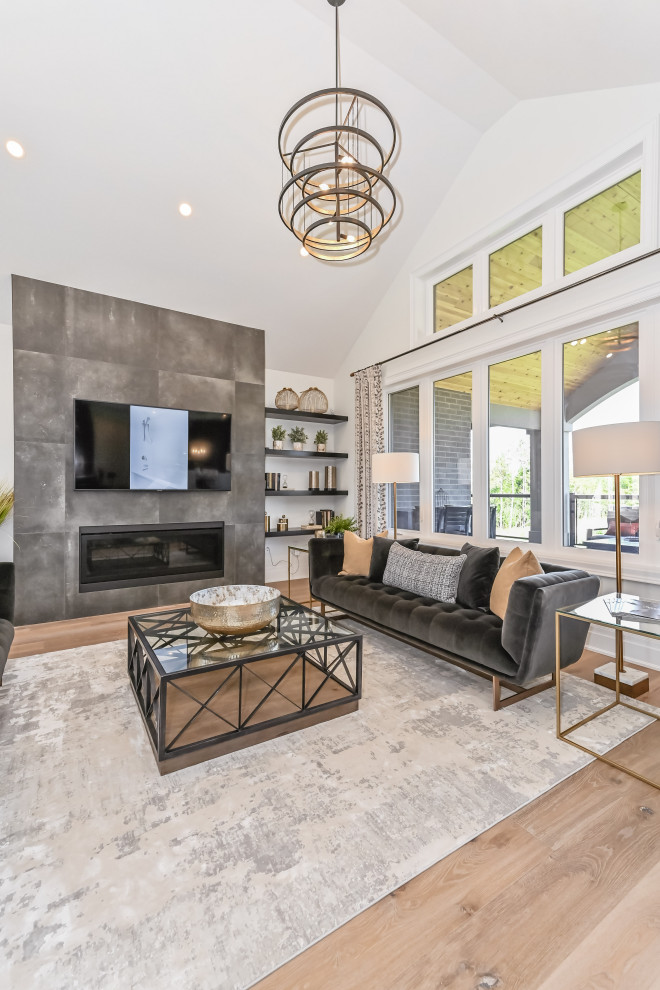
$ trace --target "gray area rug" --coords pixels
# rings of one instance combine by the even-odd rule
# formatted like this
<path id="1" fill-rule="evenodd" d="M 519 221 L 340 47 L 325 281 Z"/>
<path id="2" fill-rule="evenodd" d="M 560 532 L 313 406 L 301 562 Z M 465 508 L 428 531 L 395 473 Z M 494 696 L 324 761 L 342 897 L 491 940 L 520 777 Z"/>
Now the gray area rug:
<path id="1" fill-rule="evenodd" d="M 376 633 L 365 635 L 364 696 L 359 712 L 160 778 L 127 680 L 125 643 L 82 648 L 9 662 L 0 696 L 0 778 L 3 792 L 0 828 L 0 986 L 19 990 L 170 990 L 236 990 L 250 985 L 406 881 L 585 765 L 590 759 L 554 737 L 554 692 L 547 692 L 498 713 L 491 711 L 491 684 Z M 605 749 L 646 725 L 647 718 L 626 711 L 601 731 L 591 722 L 582 738 Z M 562 703 L 573 722 L 601 704 L 605 690 L 572 677 Z"/>

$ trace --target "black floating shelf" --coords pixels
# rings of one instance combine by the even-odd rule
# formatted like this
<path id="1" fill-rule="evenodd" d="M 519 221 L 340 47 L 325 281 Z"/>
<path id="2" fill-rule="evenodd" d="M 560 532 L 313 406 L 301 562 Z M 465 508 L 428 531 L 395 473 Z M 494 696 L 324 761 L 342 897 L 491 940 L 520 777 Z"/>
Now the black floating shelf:
<path id="1" fill-rule="evenodd" d="M 348 490 L 303 490 L 282 489 L 278 490 L 265 490 L 265 496 L 300 496 L 311 497 L 348 496 Z"/>
<path id="2" fill-rule="evenodd" d="M 265 454 L 269 456 L 292 458 L 316 458 L 320 459 L 339 458 L 347 458 L 349 453 L 337 452 L 328 452 L 284 450 L 276 450 L 266 447 Z"/>
<path id="3" fill-rule="evenodd" d="M 312 530 L 293 529 L 289 529 L 284 531 L 270 531 L 265 533 L 265 538 L 278 537 L 294 537 L 305 536 L 314 537 L 316 531 Z"/>
<path id="4" fill-rule="evenodd" d="M 336 415 L 324 413 L 308 413 L 297 410 L 282 410 L 275 407 L 266 407 L 265 412 L 266 418 L 274 418 L 286 420 L 295 420 L 307 422 L 320 422 L 332 425 L 348 421 L 348 416 Z"/>

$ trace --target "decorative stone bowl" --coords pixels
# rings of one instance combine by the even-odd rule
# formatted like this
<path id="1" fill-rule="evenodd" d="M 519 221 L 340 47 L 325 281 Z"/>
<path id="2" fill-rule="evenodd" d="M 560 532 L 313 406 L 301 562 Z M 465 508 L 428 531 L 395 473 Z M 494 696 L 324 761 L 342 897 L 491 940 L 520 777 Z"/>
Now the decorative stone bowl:
<path id="1" fill-rule="evenodd" d="M 224 634 L 243 635 L 262 629 L 277 617 L 279 612 L 281 592 L 271 587 L 251 585 L 230 585 L 207 588 L 194 593 L 190 596 L 192 620 L 209 632 Z"/>

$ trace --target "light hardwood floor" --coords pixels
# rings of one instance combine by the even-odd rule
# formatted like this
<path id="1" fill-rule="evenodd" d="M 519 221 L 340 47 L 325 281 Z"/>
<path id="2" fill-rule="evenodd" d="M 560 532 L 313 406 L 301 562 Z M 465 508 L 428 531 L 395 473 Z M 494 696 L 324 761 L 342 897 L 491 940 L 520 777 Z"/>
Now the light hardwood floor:
<path id="1" fill-rule="evenodd" d="M 595 762 L 397 890 L 260 982 L 256 990 L 507 990 L 660 990 L 660 792 L 603 764 Z M 114 616 L 18 628 L 12 657 L 125 637 L 127 612 Z M 641 769 L 660 774 L 660 727 L 652 726 L 618 748 Z M 603 658 L 588 651 L 573 671 L 586 678 Z M 650 694 L 642 699 L 660 704 L 660 673 L 652 672 Z M 292 596 L 303 600 L 308 593 L 306 581 L 292 582 Z"/>
<path id="2" fill-rule="evenodd" d="M 9 658 L 16 658 L 117 640 L 127 638 L 127 619 L 129 615 L 136 614 L 136 609 L 112 614 L 22 626 L 17 627 Z M 306 579 L 298 579 L 291 582 L 293 599 L 307 602 L 309 594 L 309 587 Z M 178 607 L 176 604 L 139 610 L 145 612 L 161 611 Z M 274 585 L 287 595 L 287 582 Z"/>

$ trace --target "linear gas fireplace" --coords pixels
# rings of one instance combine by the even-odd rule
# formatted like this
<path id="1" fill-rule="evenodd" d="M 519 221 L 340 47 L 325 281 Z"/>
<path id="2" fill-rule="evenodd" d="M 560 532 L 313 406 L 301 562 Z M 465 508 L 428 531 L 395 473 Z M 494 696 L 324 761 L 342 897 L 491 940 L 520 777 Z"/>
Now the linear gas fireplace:
<path id="1" fill-rule="evenodd" d="M 224 576 L 224 522 L 208 522 L 207 523 L 84 527 L 79 528 L 79 588 L 81 592 Z"/>

